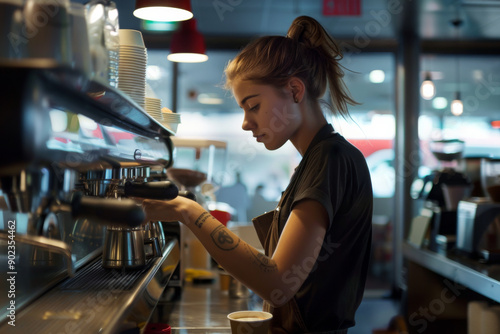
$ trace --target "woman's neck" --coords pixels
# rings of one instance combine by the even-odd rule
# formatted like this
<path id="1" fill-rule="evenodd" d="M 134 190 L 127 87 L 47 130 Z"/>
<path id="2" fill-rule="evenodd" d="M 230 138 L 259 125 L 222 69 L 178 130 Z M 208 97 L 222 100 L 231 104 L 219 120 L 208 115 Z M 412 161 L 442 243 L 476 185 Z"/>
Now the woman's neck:
<path id="1" fill-rule="evenodd" d="M 303 156 L 315 136 L 322 127 L 328 123 L 320 107 L 319 103 L 313 107 L 309 106 L 303 100 L 303 106 L 301 107 L 302 117 L 302 123 L 294 135 L 290 140 L 299 153 Z"/>

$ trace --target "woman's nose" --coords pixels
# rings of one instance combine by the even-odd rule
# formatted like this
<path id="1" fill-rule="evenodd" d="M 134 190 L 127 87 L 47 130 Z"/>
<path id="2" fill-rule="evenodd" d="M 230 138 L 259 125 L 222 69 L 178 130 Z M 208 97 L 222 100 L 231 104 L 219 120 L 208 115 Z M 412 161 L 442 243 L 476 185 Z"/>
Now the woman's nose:
<path id="1" fill-rule="evenodd" d="M 254 126 L 254 125 L 250 118 L 245 114 L 242 124 L 242 129 L 246 131 L 251 131 Z"/>

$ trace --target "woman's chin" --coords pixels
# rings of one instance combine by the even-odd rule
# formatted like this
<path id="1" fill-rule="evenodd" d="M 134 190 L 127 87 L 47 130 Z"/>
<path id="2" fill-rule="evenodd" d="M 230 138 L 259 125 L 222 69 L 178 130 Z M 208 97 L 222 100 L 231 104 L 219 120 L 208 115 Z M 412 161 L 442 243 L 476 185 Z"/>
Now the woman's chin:
<path id="1" fill-rule="evenodd" d="M 275 143 L 267 143 L 265 142 L 263 143 L 267 150 L 272 151 L 276 150 L 282 147 L 283 145 L 284 144 L 279 145 Z"/>

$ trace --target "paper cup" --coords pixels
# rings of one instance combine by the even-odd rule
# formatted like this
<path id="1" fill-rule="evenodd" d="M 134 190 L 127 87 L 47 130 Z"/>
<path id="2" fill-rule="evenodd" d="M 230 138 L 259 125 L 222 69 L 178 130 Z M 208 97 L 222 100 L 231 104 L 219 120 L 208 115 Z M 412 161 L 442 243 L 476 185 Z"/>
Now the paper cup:
<path id="1" fill-rule="evenodd" d="M 261 311 L 238 311 L 231 313 L 227 316 L 230 322 L 231 330 L 231 334 L 268 334 L 268 332 L 272 317 L 272 314 L 267 312 Z"/>
<path id="2" fill-rule="evenodd" d="M 119 29 L 119 34 L 120 46 L 134 46 L 144 48 L 145 46 L 142 34 L 140 31 L 131 29 Z"/>
<path id="3" fill-rule="evenodd" d="M 228 291 L 229 289 L 230 284 L 231 280 L 231 275 L 224 271 L 220 271 L 219 274 L 220 291 Z"/>

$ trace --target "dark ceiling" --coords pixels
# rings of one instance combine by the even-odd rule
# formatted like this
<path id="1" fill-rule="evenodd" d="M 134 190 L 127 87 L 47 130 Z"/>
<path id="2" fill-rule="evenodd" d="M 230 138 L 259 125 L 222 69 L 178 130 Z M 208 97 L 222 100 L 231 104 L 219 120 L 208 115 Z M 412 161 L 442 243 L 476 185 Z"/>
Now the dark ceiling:
<path id="1" fill-rule="evenodd" d="M 418 35 L 424 40 L 446 40 L 459 38 L 466 40 L 500 40 L 500 0 L 361 0 L 361 16 L 323 16 L 323 0 L 191 0 L 194 15 L 197 20 L 199 30 L 209 39 L 219 37 L 231 41 L 235 38 L 247 38 L 267 34 L 276 34 L 283 35 L 294 18 L 300 15 L 309 15 L 319 20 L 329 31 L 334 36 L 341 39 L 366 38 L 372 40 L 397 39 L 406 19 L 403 14 L 407 12 L 410 17 L 418 18 Z M 140 29 L 140 20 L 132 15 L 135 4 L 135 0 L 116 0 L 120 15 L 120 23 L 123 28 Z M 458 31 L 451 22 L 458 19 L 463 23 Z"/>

